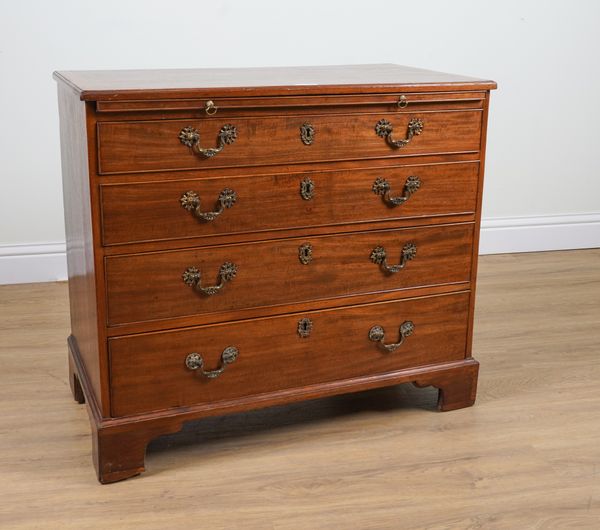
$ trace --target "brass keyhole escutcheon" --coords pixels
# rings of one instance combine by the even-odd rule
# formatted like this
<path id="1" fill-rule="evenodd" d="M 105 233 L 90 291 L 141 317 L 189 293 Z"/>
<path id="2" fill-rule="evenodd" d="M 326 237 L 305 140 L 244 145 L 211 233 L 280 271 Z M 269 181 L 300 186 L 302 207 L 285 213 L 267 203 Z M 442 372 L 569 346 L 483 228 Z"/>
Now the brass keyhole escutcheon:
<path id="1" fill-rule="evenodd" d="M 311 123 L 307 123 L 302 124 L 300 128 L 300 136 L 302 143 L 306 145 L 310 145 L 314 142 L 315 130 Z"/>
<path id="2" fill-rule="evenodd" d="M 314 196 L 315 185 L 313 181 L 309 177 L 305 177 L 300 184 L 300 192 L 302 199 L 307 200 L 311 200 Z"/>
<path id="3" fill-rule="evenodd" d="M 299 247 L 299 252 L 298 256 L 301 263 L 305 265 L 309 264 L 313 259 L 312 254 L 313 249 L 311 243 L 305 243 Z"/>
<path id="4" fill-rule="evenodd" d="M 305 338 L 309 337 L 313 327 L 313 322 L 308 318 L 302 318 L 298 323 L 297 332 L 301 338 Z"/>

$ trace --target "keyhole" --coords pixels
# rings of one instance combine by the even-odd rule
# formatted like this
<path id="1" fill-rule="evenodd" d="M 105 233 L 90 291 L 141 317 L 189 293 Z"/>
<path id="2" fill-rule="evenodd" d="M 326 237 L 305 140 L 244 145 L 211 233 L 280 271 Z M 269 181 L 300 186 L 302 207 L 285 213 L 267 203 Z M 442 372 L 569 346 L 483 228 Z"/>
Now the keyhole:
<path id="1" fill-rule="evenodd" d="M 308 318 L 303 318 L 298 322 L 298 326 L 297 330 L 300 337 L 305 338 L 309 336 L 312 330 L 313 325 L 312 321 Z"/>
<path id="2" fill-rule="evenodd" d="M 300 246 L 298 252 L 298 258 L 302 264 L 306 265 L 312 261 L 312 250 L 313 252 L 312 246 L 309 242 Z"/>

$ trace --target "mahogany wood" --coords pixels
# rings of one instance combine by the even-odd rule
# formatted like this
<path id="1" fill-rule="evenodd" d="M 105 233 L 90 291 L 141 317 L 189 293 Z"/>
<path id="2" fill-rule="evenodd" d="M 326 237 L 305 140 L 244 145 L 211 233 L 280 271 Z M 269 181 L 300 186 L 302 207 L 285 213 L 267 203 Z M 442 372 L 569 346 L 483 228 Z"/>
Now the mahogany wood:
<path id="1" fill-rule="evenodd" d="M 305 312 L 295 315 L 246 321 L 187 330 L 155 333 L 110 339 L 112 410 L 114 416 L 123 416 L 171 407 L 181 407 L 201 403 L 209 403 L 324 382 L 380 373 L 418 366 L 464 359 L 469 294 L 465 293 L 449 295 L 363 305 L 317 312 Z M 219 367 L 221 353 L 227 346 L 236 346 L 240 355 L 217 379 L 209 379 L 185 367 L 185 360 L 188 353 L 197 352 L 203 356 L 207 371 Z M 406 321 L 413 321 L 415 330 L 395 352 L 387 352 L 367 337 L 373 325 L 383 326 L 388 344 L 398 342 L 400 325 Z M 300 318 L 310 318 L 313 328 L 308 337 L 300 337 L 297 331 Z"/>
<path id="2" fill-rule="evenodd" d="M 401 112 L 430 110 L 482 108 L 485 97 L 485 91 L 475 92 L 423 93 L 371 94 L 360 95 L 354 94 L 342 96 L 309 96 L 257 97 L 211 99 L 217 110 L 218 116 L 232 116 L 266 114 L 284 114 L 296 113 L 303 108 L 327 108 L 327 112 L 346 112 L 350 106 L 354 111 L 383 110 Z M 172 111 L 196 111 L 195 117 L 202 117 L 206 115 L 205 110 L 207 99 L 176 99 L 149 101 L 145 100 L 137 100 L 96 101 L 96 108 L 100 119 L 131 119 L 131 112 L 141 113 Z M 401 96 L 405 101 L 404 106 L 398 106 Z M 101 113 L 110 113 L 110 118 L 103 118 Z M 184 117 L 189 117 L 189 112 Z"/>
<path id="3" fill-rule="evenodd" d="M 350 235 L 324 236 L 233 245 L 223 245 L 205 248 L 110 257 L 106 259 L 106 272 L 109 325 L 236 310 L 248 308 L 303 302 L 327 298 L 469 281 L 473 225 L 468 224 L 354 233 Z M 200 293 L 184 283 L 182 275 L 189 267 L 196 267 L 202 275 L 202 286 L 216 285 L 219 281 L 218 270 L 225 261 L 237 265 L 237 275 L 213 296 Z M 399 272 L 392 274 L 370 260 L 371 252 L 380 245 L 387 250 L 389 265 L 400 263 L 403 246 L 411 243 L 417 246 L 416 256 Z M 305 265 L 299 260 L 299 247 L 304 244 L 312 245 L 312 261 Z"/>
<path id="4" fill-rule="evenodd" d="M 168 181 L 155 180 L 137 184 L 101 184 L 103 225 L 103 240 L 105 245 L 174 239 L 252 233 L 263 231 L 337 225 L 382 220 L 398 220 L 475 212 L 478 172 L 478 163 L 455 164 L 412 166 L 324 173 L 312 172 L 244 177 L 239 176 L 210 178 L 203 175 L 194 180 Z M 181 207 L 180 200 L 184 193 L 191 191 L 198 193 L 202 211 L 213 211 L 219 207 L 217 199 L 221 191 L 228 187 L 237 193 L 237 202 L 213 221 L 202 221 Z M 418 176 L 422 186 L 402 205 L 391 207 L 371 189 L 377 177 L 385 179 L 390 183 L 392 196 L 402 196 L 408 176 Z M 301 184 L 307 178 L 315 185 L 313 199 L 303 199 L 300 192 Z"/>
<path id="5" fill-rule="evenodd" d="M 474 241 L 473 240 L 471 266 L 473 277 L 476 277 L 478 264 L 478 255 L 480 234 L 482 210 L 482 202 L 484 178 L 485 156 L 487 136 L 487 127 L 483 127 L 482 130 L 480 150 L 480 169 L 477 190 L 477 206 L 475 216 Z M 468 331 L 467 348 L 466 352 L 469 357 L 472 353 L 472 344 L 474 323 L 475 305 L 475 295 L 473 294 L 470 305 Z M 489 94 L 484 103 L 483 116 L 483 123 L 487 124 L 489 108 Z M 473 282 L 471 287 L 474 294 L 476 289 L 476 282 Z"/>
<path id="6" fill-rule="evenodd" d="M 58 99 L 60 115 L 60 128 L 66 243 L 69 280 L 69 295 L 72 332 L 81 346 L 82 356 L 89 373 L 90 389 L 99 400 L 102 394 L 102 364 L 104 347 L 102 343 L 97 303 L 96 276 L 94 257 L 95 242 L 92 233 L 92 226 L 88 164 L 88 154 L 86 142 L 85 105 L 74 97 L 66 87 L 58 85 Z"/>
<path id="7" fill-rule="evenodd" d="M 173 99 L 203 97 L 243 97 L 250 96 L 352 94 L 372 93 L 469 91 L 496 89 L 496 83 L 492 81 L 392 64 L 361 65 L 241 68 L 95 71 L 66 71 L 54 73 L 55 79 L 68 85 L 81 99 L 95 101 Z"/>
<path id="8" fill-rule="evenodd" d="M 81 404 L 85 403 L 85 396 L 79 377 L 77 370 L 75 368 L 73 359 L 71 355 L 69 355 L 68 363 L 69 371 L 69 383 L 72 394 L 74 399 L 77 403 Z"/>
<path id="9" fill-rule="evenodd" d="M 481 110 L 467 111 L 449 111 L 409 114 L 372 113 L 366 114 L 312 114 L 308 111 L 301 115 L 282 117 L 233 118 L 208 117 L 203 119 L 133 121 L 129 122 L 102 122 L 98 124 L 99 153 L 99 174 L 131 172 L 267 165 L 282 163 L 293 163 L 390 157 L 402 157 L 425 154 L 473 152 L 479 150 L 481 125 Z M 208 158 L 196 154 L 178 140 L 180 132 L 187 127 L 192 127 L 199 131 L 201 148 L 215 148 L 220 128 L 229 123 L 237 127 L 237 139 L 216 156 Z M 393 148 L 375 132 L 375 126 L 382 118 L 393 124 L 395 138 L 402 139 L 407 135 L 408 122 L 414 117 L 422 119 L 424 126 L 423 132 L 403 148 Z M 308 122 L 316 129 L 313 145 L 303 145 L 300 136 L 300 127 Z"/>
<path id="10" fill-rule="evenodd" d="M 200 235 L 196 237 L 128 243 L 104 246 L 102 250 L 104 257 L 169 250 L 177 250 L 183 248 L 198 248 L 214 246 L 216 242 L 223 245 L 228 244 L 245 243 L 301 237 L 305 238 L 323 235 L 346 234 L 371 230 L 380 230 L 400 228 L 404 228 L 474 222 L 475 212 L 423 217 L 413 217 L 406 219 L 394 219 L 374 221 L 359 221 L 349 224 L 341 224 L 287 228 L 250 232 L 220 234 L 216 237 L 212 235 Z"/>
<path id="11" fill-rule="evenodd" d="M 117 481 L 143 472 L 145 447 L 152 438 L 179 430 L 187 420 L 410 381 L 439 388 L 441 411 L 473 405 L 479 364 L 471 358 L 472 322 L 489 91 L 496 83 L 392 65 L 284 69 L 98 72 L 55 72 L 58 81 L 72 334 L 69 338 L 69 381 L 75 401 L 86 404 L 93 430 L 93 459 L 101 483 Z M 180 128 L 191 125 L 200 131 L 201 147 L 215 147 L 217 133 L 225 122 L 237 125 L 238 139 L 213 158 L 203 159 L 178 142 Z M 212 222 L 202 223 L 178 204 L 182 193 L 195 190 L 201 197 L 203 210 L 214 210 L 218 193 L 227 186 L 238 193 L 237 203 Z M 216 295 L 204 298 L 181 280 L 186 267 L 200 268 L 204 285 L 216 283 L 222 261 L 235 261 L 239 274 Z M 205 356 L 207 370 L 216 367 L 224 347 L 235 344 L 241 355 L 216 379 L 207 381 L 184 366 L 185 356 L 195 350 Z M 376 177 L 389 179 L 392 195 L 401 195 L 406 177 L 417 174 L 422 186 L 404 205 L 392 209 L 370 190 Z M 410 117 L 424 120 L 424 132 L 399 150 L 375 134 L 375 123 L 383 117 L 394 124 L 394 138 L 404 138 Z M 398 264 L 404 243 L 416 243 L 418 255 L 396 274 L 387 274 L 368 258 L 375 245 L 385 246 L 390 264 Z M 399 325 L 410 318 L 416 330 L 395 353 L 384 353 L 367 335 L 375 323 L 385 327 L 387 342 L 398 341 Z M 312 146 L 300 142 L 300 125 L 309 121 L 317 131 Z M 314 199 L 302 200 L 298 183 L 308 176 L 315 184 Z M 312 335 L 301 339 L 296 331 L 299 318 L 313 319 Z M 297 247 L 311 243 L 313 261 L 301 265 Z M 209 98 L 220 106 L 216 115 L 208 118 L 203 108 Z M 406 109 L 396 104 L 401 94 L 408 100 Z"/>
<path id="12" fill-rule="evenodd" d="M 97 182 L 102 184 L 143 183 L 150 181 L 161 181 L 204 178 L 205 177 L 259 176 L 279 174 L 324 173 L 335 172 L 343 170 L 359 170 L 380 169 L 388 167 L 401 167 L 469 162 L 479 162 L 479 151 L 465 153 L 453 154 L 446 153 L 417 155 L 400 159 L 391 157 L 385 158 L 375 158 L 360 160 L 348 160 L 326 161 L 315 164 L 310 162 L 296 163 L 284 163 L 257 167 L 251 166 L 242 166 L 232 169 L 227 167 L 202 170 L 195 169 L 171 171 L 144 172 L 124 173 L 104 175 L 97 174 L 97 163 L 92 168 L 91 172 Z M 88 130 L 88 143 L 97 144 L 97 132 Z M 93 118 L 94 123 L 98 123 L 99 114 L 88 108 L 88 119 Z M 89 152 L 89 159 L 97 161 L 97 148 Z M 86 105 L 91 108 L 91 102 Z"/>
<path id="13" fill-rule="evenodd" d="M 179 317 L 172 317 L 167 319 L 143 321 L 138 322 L 112 325 L 106 328 L 107 337 L 117 337 L 125 335 L 216 323 L 223 323 L 241 320 L 301 312 L 305 310 L 330 309 L 343 307 L 349 304 L 359 304 L 399 300 L 412 297 L 416 297 L 457 292 L 470 288 L 470 282 L 456 282 L 458 283 L 445 284 L 387 291 L 372 292 L 312 300 L 309 302 L 289 303 L 278 305 L 251 307 L 236 310 L 210 313 L 204 313 Z"/>

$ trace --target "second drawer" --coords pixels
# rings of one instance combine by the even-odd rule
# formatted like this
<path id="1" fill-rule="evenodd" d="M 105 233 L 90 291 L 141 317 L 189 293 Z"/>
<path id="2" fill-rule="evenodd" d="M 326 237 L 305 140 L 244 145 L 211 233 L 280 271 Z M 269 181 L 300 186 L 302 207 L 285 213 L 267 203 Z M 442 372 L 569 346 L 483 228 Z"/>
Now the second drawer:
<path id="1" fill-rule="evenodd" d="M 469 223 L 403 229 L 372 231 L 340 235 L 288 239 L 183 250 L 106 257 L 106 272 L 109 325 L 115 325 L 302 302 L 314 300 L 451 283 L 469 282 L 471 272 L 471 256 L 474 224 Z"/>
<path id="2" fill-rule="evenodd" d="M 337 171 L 253 176 L 207 177 L 185 180 L 158 180 L 141 183 L 102 184 L 103 244 L 108 245 L 136 242 L 223 235 L 360 222 L 470 213 L 475 212 L 479 164 L 475 162 L 403 166 Z"/>

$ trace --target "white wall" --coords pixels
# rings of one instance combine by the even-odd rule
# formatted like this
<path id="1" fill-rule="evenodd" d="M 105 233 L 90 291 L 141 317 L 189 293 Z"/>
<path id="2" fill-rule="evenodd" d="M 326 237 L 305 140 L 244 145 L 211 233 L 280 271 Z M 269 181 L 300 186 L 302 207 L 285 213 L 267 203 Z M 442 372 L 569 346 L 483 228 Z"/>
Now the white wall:
<path id="1" fill-rule="evenodd" d="M 600 246 L 600 151 L 596 146 L 600 116 L 600 70 L 598 66 L 600 3 L 593 0 L 568 3 L 561 1 L 505 0 L 492 3 L 472 0 L 406 2 L 402 1 L 250 0 L 201 1 L 105 0 L 101 2 L 57 0 L 0 1 L 0 282 L 38 280 L 64 275 L 62 244 L 64 240 L 56 92 L 50 73 L 56 69 L 93 69 L 294 65 L 391 62 L 494 79 L 500 84 L 493 96 L 490 118 L 482 247 L 483 252 Z"/>

